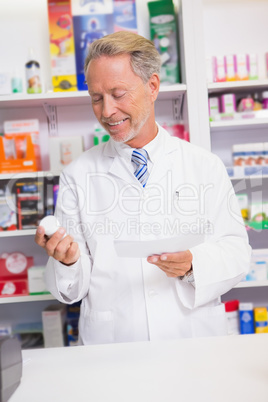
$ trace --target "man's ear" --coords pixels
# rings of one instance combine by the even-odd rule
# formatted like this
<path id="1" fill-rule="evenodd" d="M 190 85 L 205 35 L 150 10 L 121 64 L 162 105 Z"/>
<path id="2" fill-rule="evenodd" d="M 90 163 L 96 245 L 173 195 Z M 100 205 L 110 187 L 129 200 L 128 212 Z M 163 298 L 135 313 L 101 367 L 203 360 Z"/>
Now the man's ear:
<path id="1" fill-rule="evenodd" d="M 150 92 L 151 96 L 151 99 L 153 102 L 156 101 L 159 92 L 160 84 L 160 78 L 158 74 L 157 73 L 153 73 L 148 82 Z"/>

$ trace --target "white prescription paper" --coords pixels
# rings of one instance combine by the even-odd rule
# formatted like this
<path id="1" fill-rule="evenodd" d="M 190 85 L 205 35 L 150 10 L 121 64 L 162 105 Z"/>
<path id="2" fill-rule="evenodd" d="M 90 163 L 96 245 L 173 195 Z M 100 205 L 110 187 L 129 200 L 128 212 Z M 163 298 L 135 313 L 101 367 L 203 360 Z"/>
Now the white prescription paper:
<path id="1" fill-rule="evenodd" d="M 204 234 L 196 234 L 192 235 L 188 234 L 170 238 L 166 238 L 153 240 L 139 241 L 127 241 L 115 240 L 114 245 L 116 252 L 119 257 L 138 258 L 146 258 L 154 254 L 159 255 L 163 253 L 170 253 L 188 250 L 188 249 L 198 245 L 204 242 Z"/>

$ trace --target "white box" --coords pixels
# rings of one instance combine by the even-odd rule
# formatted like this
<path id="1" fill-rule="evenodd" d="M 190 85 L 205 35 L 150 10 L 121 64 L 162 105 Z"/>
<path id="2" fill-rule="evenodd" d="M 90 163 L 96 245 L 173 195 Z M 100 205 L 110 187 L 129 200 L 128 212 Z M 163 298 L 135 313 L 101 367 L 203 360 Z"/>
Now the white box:
<path id="1" fill-rule="evenodd" d="M 76 158 L 83 153 L 83 137 L 79 136 L 74 137 L 49 137 L 49 150 L 50 166 L 50 170 L 54 171 L 61 170 L 70 163 Z"/>
<path id="2" fill-rule="evenodd" d="M 0 95 L 10 95 L 12 92 L 11 81 L 9 73 L 0 73 Z"/>
<path id="3" fill-rule="evenodd" d="M 65 305 L 55 304 L 49 306 L 44 310 L 42 312 L 43 333 L 44 339 L 44 344 L 45 348 L 54 347 L 61 347 L 65 345 L 64 338 L 64 328 L 65 314 L 66 316 L 65 309 Z"/>
<path id="4" fill-rule="evenodd" d="M 48 294 L 50 293 L 47 289 L 44 276 L 45 274 L 45 266 L 36 266 L 29 268 L 27 272 L 28 274 L 28 282 L 29 294 Z"/>

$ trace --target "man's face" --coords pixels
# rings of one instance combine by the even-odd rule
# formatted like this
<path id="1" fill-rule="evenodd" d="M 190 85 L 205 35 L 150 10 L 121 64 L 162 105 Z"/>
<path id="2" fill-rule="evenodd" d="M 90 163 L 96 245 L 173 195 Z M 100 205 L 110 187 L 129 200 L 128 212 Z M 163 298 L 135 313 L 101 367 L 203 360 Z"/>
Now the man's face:
<path id="1" fill-rule="evenodd" d="M 138 145 L 143 147 L 144 137 L 150 135 L 151 124 L 154 124 L 154 103 L 155 97 L 152 93 L 150 82 L 144 84 L 141 78 L 134 73 L 130 67 L 130 55 L 120 55 L 111 57 L 103 56 L 90 62 L 86 76 L 88 86 L 88 90 L 92 100 L 92 105 L 94 113 L 99 122 L 110 135 L 113 140 L 120 142 L 124 142 L 131 146 L 135 137 L 135 147 L 137 147 L 137 140 L 140 138 Z"/>

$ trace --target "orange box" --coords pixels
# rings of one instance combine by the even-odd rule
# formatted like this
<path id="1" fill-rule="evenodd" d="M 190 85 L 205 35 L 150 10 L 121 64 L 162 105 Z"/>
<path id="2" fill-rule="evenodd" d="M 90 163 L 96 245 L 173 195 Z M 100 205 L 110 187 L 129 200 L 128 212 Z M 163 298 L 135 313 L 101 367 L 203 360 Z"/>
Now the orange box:
<path id="1" fill-rule="evenodd" d="M 41 170 L 41 162 L 39 142 L 39 125 L 38 120 L 19 120 L 15 121 L 8 121 L 4 122 L 4 137 L 0 137 L 0 173 L 31 172 Z"/>

